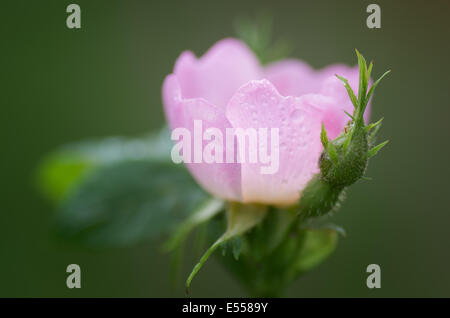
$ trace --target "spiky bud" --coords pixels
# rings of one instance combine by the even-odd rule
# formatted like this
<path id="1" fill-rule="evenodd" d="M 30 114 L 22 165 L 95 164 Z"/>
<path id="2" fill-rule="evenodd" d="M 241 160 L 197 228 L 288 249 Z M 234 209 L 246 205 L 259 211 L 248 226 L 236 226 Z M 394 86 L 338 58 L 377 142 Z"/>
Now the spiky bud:
<path id="1" fill-rule="evenodd" d="M 363 56 L 356 50 L 359 68 L 359 93 L 356 97 L 346 78 L 336 75 L 343 83 L 354 106 L 353 115 L 348 115 L 351 119 L 341 134 L 333 140 L 328 140 L 327 134 L 323 124 L 322 126 L 321 139 L 324 149 L 319 159 L 320 173 L 309 182 L 300 199 L 300 211 L 303 217 L 311 217 L 323 215 L 333 210 L 338 202 L 344 189 L 363 177 L 370 157 L 374 156 L 388 141 L 382 143 L 376 146 L 372 146 L 373 137 L 380 127 L 381 120 L 375 123 L 365 125 L 363 117 L 367 105 L 375 89 L 379 83 L 390 71 L 385 72 L 368 90 L 368 85 L 373 65 L 372 61 L 368 66 Z"/>

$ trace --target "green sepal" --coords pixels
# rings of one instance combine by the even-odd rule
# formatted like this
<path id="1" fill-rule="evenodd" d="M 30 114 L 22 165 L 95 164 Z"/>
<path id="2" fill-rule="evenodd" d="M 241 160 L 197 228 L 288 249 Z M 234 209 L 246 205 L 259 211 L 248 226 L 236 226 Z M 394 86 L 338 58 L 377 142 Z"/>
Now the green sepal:
<path id="1" fill-rule="evenodd" d="M 365 100 L 368 83 L 369 79 L 368 80 L 368 75 L 367 64 L 365 59 L 356 48 L 355 51 L 357 55 L 359 70 L 359 79 L 358 100 L 358 107 L 362 108 L 361 111 L 364 112 L 365 104 Z"/>
<path id="2" fill-rule="evenodd" d="M 321 129 L 321 134 L 320 136 L 322 144 L 325 150 L 326 149 L 328 148 L 328 139 L 324 124 L 322 122 Z"/>
<path id="3" fill-rule="evenodd" d="M 185 288 L 186 286 L 186 292 L 189 293 L 189 288 L 192 281 L 195 276 L 213 252 L 220 246 L 226 242 L 245 233 L 263 220 L 267 212 L 267 206 L 248 204 L 245 205 L 237 202 L 229 202 L 227 212 L 227 229 L 208 249 L 203 255 L 193 269 L 186 281 Z"/>
<path id="4" fill-rule="evenodd" d="M 295 271 L 297 275 L 310 270 L 317 266 L 331 254 L 336 248 L 338 237 L 338 232 L 332 229 L 313 229 L 305 231 L 305 236 L 303 245 L 297 257 L 297 261 L 295 265 Z"/>
<path id="5" fill-rule="evenodd" d="M 271 223 L 272 216 L 269 214 L 262 224 L 243 237 L 243 248 L 238 262 L 230 255 L 218 258 L 243 283 L 253 297 L 279 297 L 292 282 L 307 271 L 311 270 L 327 258 L 334 250 L 337 244 L 338 234 L 335 230 L 330 228 L 314 229 L 297 227 L 283 234 L 283 239 L 272 249 L 267 249 L 267 228 L 277 229 L 277 224 Z M 274 210 L 270 214 L 277 214 L 277 217 L 285 217 L 290 220 L 290 212 L 282 210 Z"/>
<path id="6" fill-rule="evenodd" d="M 388 140 L 387 140 L 372 148 L 368 151 L 367 156 L 369 158 L 374 156 L 380 150 L 390 141 Z"/>
<path id="7" fill-rule="evenodd" d="M 370 80 L 373 67 L 374 64 L 372 60 L 369 64 L 368 70 L 367 72 L 367 76 L 368 80 Z"/>
<path id="8" fill-rule="evenodd" d="M 374 123 L 372 123 L 366 126 L 366 131 L 368 132 L 374 128 L 377 128 L 382 122 L 384 118 L 381 118 L 381 119 Z"/>
<path id="9" fill-rule="evenodd" d="M 329 143 L 327 148 L 328 154 L 331 160 L 336 164 L 338 164 L 338 155 L 334 144 L 333 143 Z"/>
<path id="10" fill-rule="evenodd" d="M 347 79 L 341 76 L 337 75 L 335 76 L 344 83 L 344 87 L 345 87 L 347 91 L 351 101 L 355 108 L 358 107 L 358 101 Z"/>
<path id="11" fill-rule="evenodd" d="M 215 216 L 223 210 L 224 206 L 224 201 L 220 199 L 216 198 L 208 198 L 182 223 L 178 227 L 174 232 L 168 241 L 163 246 L 166 251 L 172 251 L 183 242 L 192 230 L 196 227 L 206 222 Z"/>
<path id="12" fill-rule="evenodd" d="M 366 99 L 368 102 L 371 97 L 375 89 L 384 77 L 392 71 L 390 70 L 388 70 L 374 83 L 367 94 Z"/>
<path id="13" fill-rule="evenodd" d="M 382 125 L 382 122 L 379 123 L 379 124 L 375 126 L 373 130 L 369 133 L 368 140 L 370 147 L 371 145 L 372 147 L 376 140 L 377 134 L 379 131 Z"/>

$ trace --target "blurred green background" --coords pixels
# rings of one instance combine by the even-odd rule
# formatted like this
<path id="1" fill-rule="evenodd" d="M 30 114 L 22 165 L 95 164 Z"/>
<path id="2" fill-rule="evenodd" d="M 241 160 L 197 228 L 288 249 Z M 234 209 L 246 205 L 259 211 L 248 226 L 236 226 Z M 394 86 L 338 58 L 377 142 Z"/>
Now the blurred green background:
<path id="1" fill-rule="evenodd" d="M 293 284 L 287 295 L 293 297 L 363 297 L 450 296 L 450 277 L 449 138 L 450 1 L 376 1 L 381 6 L 382 28 L 371 30 L 366 27 L 366 7 L 373 1 L 76 1 L 82 9 L 82 29 L 70 30 L 65 26 L 67 1 L 12 1 L 2 3 L 1 15 L 2 31 L 2 101 L 1 132 L 2 140 L 0 238 L 0 297 L 134 296 L 141 297 L 184 296 L 182 282 L 174 290 L 169 283 L 169 255 L 162 253 L 154 241 L 127 248 L 92 250 L 63 243 L 52 235 L 51 228 L 55 210 L 36 190 L 33 177 L 38 161 L 47 153 L 65 143 L 112 135 L 134 136 L 161 127 L 164 121 L 161 103 L 162 79 L 171 72 L 176 58 L 183 50 L 190 49 L 200 56 L 218 39 L 234 35 L 233 22 L 238 17 L 253 17 L 261 10 L 273 16 L 275 38 L 288 39 L 294 47 L 293 56 L 304 60 L 317 68 L 336 62 L 354 64 L 356 60 L 353 48 L 358 48 L 367 58 L 375 60 L 375 78 L 388 68 L 394 70 L 377 90 L 372 109 L 372 119 L 385 118 L 380 140 L 389 138 L 391 142 L 371 163 L 367 174 L 374 180 L 359 182 L 348 191 L 348 198 L 332 221 L 344 226 L 348 235 L 340 240 L 337 250 L 329 259 Z M 192 296 L 246 296 L 245 290 L 212 258 L 197 277 L 192 287 Z M 65 286 L 66 266 L 72 263 L 80 264 L 82 271 L 82 289 L 71 290 Z M 366 266 L 372 263 L 381 265 L 382 289 L 371 290 L 366 287 Z M 198 257 L 189 251 L 184 263 L 182 277 L 186 277 Z"/>

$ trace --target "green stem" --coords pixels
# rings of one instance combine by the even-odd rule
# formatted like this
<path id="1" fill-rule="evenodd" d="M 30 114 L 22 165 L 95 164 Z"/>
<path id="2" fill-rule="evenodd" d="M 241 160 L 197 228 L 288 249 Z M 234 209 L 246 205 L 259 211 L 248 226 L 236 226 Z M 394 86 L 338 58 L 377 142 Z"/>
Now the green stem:
<path id="1" fill-rule="evenodd" d="M 193 269 L 186 281 L 186 294 L 189 294 L 189 288 L 192 281 L 192 280 L 203 265 L 214 251 L 225 241 L 222 235 L 215 243 L 213 243 L 203 255 Z"/>

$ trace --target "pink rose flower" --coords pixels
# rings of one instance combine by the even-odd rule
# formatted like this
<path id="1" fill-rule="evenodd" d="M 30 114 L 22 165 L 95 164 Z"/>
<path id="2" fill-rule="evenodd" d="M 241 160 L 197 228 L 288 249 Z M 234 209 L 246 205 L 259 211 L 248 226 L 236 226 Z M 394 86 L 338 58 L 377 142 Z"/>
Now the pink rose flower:
<path id="1" fill-rule="evenodd" d="M 167 76 L 163 85 L 163 101 L 166 116 L 171 129 L 182 127 L 192 131 L 194 120 L 202 120 L 204 130 L 211 127 L 222 129 L 225 137 L 225 128 L 279 128 L 279 170 L 273 174 L 260 174 L 261 163 L 187 163 L 187 167 L 199 184 L 212 194 L 224 199 L 248 203 L 257 203 L 281 205 L 291 205 L 299 199 L 301 192 L 313 175 L 319 172 L 318 160 L 323 148 L 320 139 L 321 124 L 324 123 L 329 138 L 334 139 L 342 130 L 350 118 L 343 112 L 353 113 L 353 107 L 342 82 L 335 77 L 335 73 L 346 78 L 356 93 L 358 89 L 359 72 L 357 67 L 350 67 L 338 64 L 316 71 L 300 60 L 290 59 L 274 63 L 263 67 L 249 48 L 241 41 L 232 38 L 219 41 L 203 56 L 197 59 L 191 51 L 183 52 L 176 62 L 173 73 Z M 366 111 L 366 122 L 369 111 Z"/>

